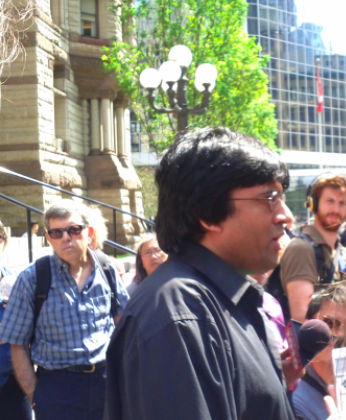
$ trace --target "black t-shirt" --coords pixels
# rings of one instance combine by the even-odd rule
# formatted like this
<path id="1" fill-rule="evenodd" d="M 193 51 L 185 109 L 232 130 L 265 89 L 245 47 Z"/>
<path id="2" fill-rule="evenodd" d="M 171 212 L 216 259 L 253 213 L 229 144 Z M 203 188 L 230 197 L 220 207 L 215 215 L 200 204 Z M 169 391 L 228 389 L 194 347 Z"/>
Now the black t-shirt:
<path id="1" fill-rule="evenodd" d="M 252 279 L 241 276 L 203 246 L 193 245 L 184 248 L 181 254 L 169 256 L 168 261 L 157 268 L 137 289 L 127 306 L 112 338 L 107 355 L 107 366 L 106 419 L 123 420 L 294 420 L 282 381 L 281 364 L 274 337 L 262 308 L 262 288 Z"/>

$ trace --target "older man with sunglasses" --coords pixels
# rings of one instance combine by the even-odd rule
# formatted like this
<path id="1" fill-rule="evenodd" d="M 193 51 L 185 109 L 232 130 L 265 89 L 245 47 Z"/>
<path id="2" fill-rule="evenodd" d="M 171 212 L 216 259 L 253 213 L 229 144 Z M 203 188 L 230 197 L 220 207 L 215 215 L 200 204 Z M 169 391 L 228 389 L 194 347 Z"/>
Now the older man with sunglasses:
<path id="1" fill-rule="evenodd" d="M 51 276 L 50 288 L 37 319 L 35 313 L 36 265 L 32 264 L 20 274 L 12 292 L 0 331 L 0 340 L 11 343 L 13 365 L 18 381 L 34 407 L 37 420 L 102 420 L 105 394 L 105 357 L 110 337 L 114 329 L 114 323 L 126 304 L 128 296 L 117 277 L 114 269 L 109 265 L 113 285 L 107 281 L 106 276 L 93 252 L 88 248 L 94 233 L 93 227 L 89 225 L 89 212 L 86 206 L 71 200 L 63 200 L 48 209 L 44 217 L 47 239 L 55 253 L 49 257 Z M 112 288 L 117 291 L 118 307 L 112 306 Z M 36 373 L 32 364 L 38 365 Z"/>

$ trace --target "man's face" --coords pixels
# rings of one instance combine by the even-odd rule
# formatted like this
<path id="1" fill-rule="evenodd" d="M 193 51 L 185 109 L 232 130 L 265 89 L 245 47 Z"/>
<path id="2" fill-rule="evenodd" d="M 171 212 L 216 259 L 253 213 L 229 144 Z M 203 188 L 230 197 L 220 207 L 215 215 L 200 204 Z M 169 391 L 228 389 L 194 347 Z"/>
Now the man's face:
<path id="1" fill-rule="evenodd" d="M 346 214 L 346 192 L 343 190 L 330 188 L 328 187 L 323 189 L 320 197 L 318 201 L 318 208 L 317 212 L 315 216 L 315 223 L 319 224 L 322 228 L 328 231 L 333 232 L 337 232 L 341 224 L 345 220 Z"/>
<path id="2" fill-rule="evenodd" d="M 229 196 L 230 204 L 234 206 L 235 212 L 219 224 L 220 234 L 214 238 L 216 249 L 215 253 L 232 267 L 242 274 L 262 274 L 275 267 L 279 261 L 279 253 L 281 246 L 279 240 L 284 233 L 284 228 L 287 223 L 291 222 L 291 217 L 287 207 L 282 200 L 278 200 L 271 210 L 268 200 L 262 200 L 271 196 L 273 192 L 282 193 L 282 187 L 279 182 L 274 181 L 269 183 L 248 188 L 240 188 L 232 191 Z"/>
<path id="3" fill-rule="evenodd" d="M 53 248 L 56 254 L 64 261 L 69 264 L 74 264 L 86 258 L 88 245 L 91 241 L 93 233 L 93 227 L 87 227 L 82 229 L 79 235 L 70 235 L 64 230 L 63 235 L 60 239 L 52 239 L 46 232 L 46 238 Z M 76 213 L 72 213 L 68 218 L 55 218 L 49 219 L 49 229 L 53 229 L 60 228 L 64 229 L 70 226 L 83 225 L 81 217 Z"/>

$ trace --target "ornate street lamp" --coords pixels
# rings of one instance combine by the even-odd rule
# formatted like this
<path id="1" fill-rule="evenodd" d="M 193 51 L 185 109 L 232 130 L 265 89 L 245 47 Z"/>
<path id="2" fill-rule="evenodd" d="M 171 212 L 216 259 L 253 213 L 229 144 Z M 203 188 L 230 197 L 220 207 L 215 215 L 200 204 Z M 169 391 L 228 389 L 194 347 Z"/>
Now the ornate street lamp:
<path id="1" fill-rule="evenodd" d="M 195 79 L 194 84 L 196 89 L 204 94 L 200 104 L 192 108 L 187 108 L 186 93 L 186 86 L 188 79 L 185 74 L 192 60 L 192 54 L 189 48 L 183 45 L 176 45 L 170 51 L 168 56 L 169 60 L 163 63 L 159 70 L 152 68 L 148 68 L 142 71 L 140 75 L 140 83 L 146 90 L 147 99 L 151 107 L 156 113 L 163 114 L 174 114 L 178 122 L 178 131 L 185 131 L 188 127 L 188 115 L 202 115 L 208 107 L 211 92 L 215 85 L 217 75 L 217 71 L 214 65 L 205 63 L 198 66 L 195 73 Z M 165 92 L 167 92 L 170 108 L 163 107 L 159 107 L 154 104 L 155 95 L 155 91 L 160 85 Z"/>

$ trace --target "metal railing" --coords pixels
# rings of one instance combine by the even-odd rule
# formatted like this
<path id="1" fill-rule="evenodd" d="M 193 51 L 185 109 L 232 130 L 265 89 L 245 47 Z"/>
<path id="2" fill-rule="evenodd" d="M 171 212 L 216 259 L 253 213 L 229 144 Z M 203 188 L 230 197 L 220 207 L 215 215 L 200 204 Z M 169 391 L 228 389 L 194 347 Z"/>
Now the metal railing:
<path id="1" fill-rule="evenodd" d="M 31 212 L 33 212 L 43 216 L 44 213 L 40 210 L 12 198 L 0 193 L 0 198 L 1 198 L 14 204 L 22 207 L 26 209 L 27 219 L 28 246 L 28 255 L 30 264 L 33 260 L 32 243 L 31 228 L 30 230 L 31 222 Z M 136 252 L 124 246 L 108 239 L 103 242 L 115 249 L 119 249 L 123 251 L 131 254 L 136 255 Z"/>
<path id="2" fill-rule="evenodd" d="M 136 254 L 134 251 L 116 242 L 116 212 L 128 215 L 137 219 L 140 221 L 145 231 L 151 231 L 155 223 L 138 215 L 127 211 L 101 202 L 84 196 L 79 195 L 52 185 L 34 179 L 14 172 L 0 166 L 0 172 L 8 175 L 13 176 L 50 189 L 55 190 L 63 194 L 78 198 L 105 208 L 112 210 L 113 234 L 114 241 L 107 239 L 104 243 L 114 248 L 114 255 L 116 255 L 116 248 L 132 254 Z M 32 249 L 31 226 L 31 212 L 34 212 L 38 214 L 43 215 L 42 211 L 5 195 L 0 193 L 0 197 L 14 204 L 25 208 L 27 213 L 27 229 L 28 237 L 29 261 L 32 262 Z"/>
<path id="3" fill-rule="evenodd" d="M 42 211 L 35 208 L 19 201 L 0 193 L 0 198 L 1 198 L 10 202 L 14 204 L 25 208 L 26 209 L 27 219 L 27 226 L 28 242 L 29 262 L 31 263 L 33 260 L 32 245 L 31 226 L 31 212 L 34 212 L 38 214 L 43 215 Z"/>

